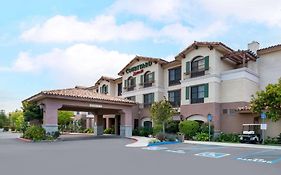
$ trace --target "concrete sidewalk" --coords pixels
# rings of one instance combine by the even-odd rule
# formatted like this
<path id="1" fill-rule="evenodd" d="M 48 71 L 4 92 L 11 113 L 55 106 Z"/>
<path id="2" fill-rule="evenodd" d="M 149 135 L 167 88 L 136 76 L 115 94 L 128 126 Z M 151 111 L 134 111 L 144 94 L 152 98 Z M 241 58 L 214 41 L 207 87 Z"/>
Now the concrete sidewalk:
<path id="1" fill-rule="evenodd" d="M 149 142 L 152 138 L 144 137 L 136 136 L 131 137 L 129 138 L 137 141 L 136 142 L 126 145 L 126 147 L 144 147 L 148 146 Z"/>
<path id="2" fill-rule="evenodd" d="M 193 144 L 208 145 L 225 146 L 230 147 L 234 147 L 247 148 L 251 148 L 266 149 L 281 150 L 281 146 L 277 146 L 263 145 L 248 144 L 236 143 L 229 143 L 215 142 L 211 142 L 197 141 L 193 141 L 185 140 L 184 143 L 187 144 Z"/>

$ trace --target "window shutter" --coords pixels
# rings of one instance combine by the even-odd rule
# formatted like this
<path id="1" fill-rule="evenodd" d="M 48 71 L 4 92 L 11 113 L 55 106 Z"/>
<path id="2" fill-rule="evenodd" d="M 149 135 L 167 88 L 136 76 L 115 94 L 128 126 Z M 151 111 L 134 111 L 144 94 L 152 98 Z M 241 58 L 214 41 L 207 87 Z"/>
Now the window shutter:
<path id="1" fill-rule="evenodd" d="M 186 87 L 186 100 L 189 100 L 190 94 L 190 87 Z"/>
<path id="2" fill-rule="evenodd" d="M 140 84 L 143 85 L 144 83 L 144 75 L 141 75 L 140 78 Z"/>
<path id="3" fill-rule="evenodd" d="M 207 98 L 209 97 L 209 87 L 208 83 L 206 84 L 204 84 L 204 97 Z"/>
<path id="4" fill-rule="evenodd" d="M 133 80 L 133 85 L 135 88 L 136 84 L 136 77 L 134 77 Z"/>
<path id="5" fill-rule="evenodd" d="M 187 75 L 190 74 L 190 61 L 186 62 L 186 73 Z"/>
<path id="6" fill-rule="evenodd" d="M 209 70 L 209 56 L 206 56 L 205 59 L 205 70 Z"/>
<path id="7" fill-rule="evenodd" d="M 127 88 L 128 86 L 128 80 L 125 80 L 124 83 L 124 88 Z"/>
<path id="8" fill-rule="evenodd" d="M 152 82 L 155 82 L 155 72 L 152 72 Z"/>

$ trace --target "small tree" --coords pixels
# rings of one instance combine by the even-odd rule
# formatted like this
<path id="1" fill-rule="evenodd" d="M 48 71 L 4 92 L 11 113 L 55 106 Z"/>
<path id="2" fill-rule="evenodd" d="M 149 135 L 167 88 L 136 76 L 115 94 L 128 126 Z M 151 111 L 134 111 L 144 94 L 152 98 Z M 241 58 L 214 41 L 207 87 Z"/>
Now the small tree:
<path id="1" fill-rule="evenodd" d="M 265 88 L 267 89 L 257 92 L 255 96 L 252 96 L 251 103 L 250 101 L 251 109 L 252 111 L 257 113 L 266 112 L 268 118 L 275 122 L 276 121 L 278 121 L 281 117 L 281 78 L 280 78 L 278 83 L 274 84 L 270 84 Z"/>
<path id="2" fill-rule="evenodd" d="M 165 132 L 165 125 L 168 121 L 172 119 L 172 117 L 174 114 L 175 113 L 170 103 L 166 99 L 156 102 L 153 103 L 150 109 L 150 111 L 152 118 L 153 121 L 156 125 L 161 124 L 162 126 L 162 130 L 164 134 Z"/>
<path id="3" fill-rule="evenodd" d="M 186 121 L 181 121 L 179 125 L 179 131 L 182 133 L 189 139 L 196 135 L 196 134 L 199 130 L 200 126 L 198 122 L 189 120 L 184 120 Z"/>
<path id="4" fill-rule="evenodd" d="M 4 112 L 0 112 L 0 128 L 7 127 L 8 123 L 9 123 L 8 120 L 8 119 L 6 115 Z"/>
<path id="5" fill-rule="evenodd" d="M 43 115 L 43 113 L 39 106 L 35 103 L 33 103 L 23 102 L 23 107 L 22 107 L 24 119 L 26 121 L 38 120 L 41 124 L 42 123 Z"/>
<path id="6" fill-rule="evenodd" d="M 72 122 L 72 118 L 70 118 L 74 116 L 74 113 L 69 111 L 58 111 L 58 123 L 61 127 L 62 126 L 63 129 Z"/>
<path id="7" fill-rule="evenodd" d="M 21 110 L 17 110 L 13 112 L 12 112 L 9 114 L 10 124 L 11 127 L 16 127 L 14 128 L 18 131 L 20 131 L 24 122 L 23 112 Z"/>

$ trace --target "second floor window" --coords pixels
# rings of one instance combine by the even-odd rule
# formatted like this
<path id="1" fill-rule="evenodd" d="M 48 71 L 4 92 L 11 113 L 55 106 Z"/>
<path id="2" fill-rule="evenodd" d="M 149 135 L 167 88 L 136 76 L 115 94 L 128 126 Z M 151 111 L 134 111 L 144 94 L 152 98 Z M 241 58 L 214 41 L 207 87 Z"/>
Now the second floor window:
<path id="1" fill-rule="evenodd" d="M 169 86 L 174 85 L 180 84 L 181 76 L 181 67 L 175 67 L 177 68 L 169 69 Z"/>
<path id="2" fill-rule="evenodd" d="M 132 101 L 136 101 L 136 97 L 134 96 L 129 96 L 131 97 L 127 97 L 125 98 Z"/>
<path id="3" fill-rule="evenodd" d="M 154 101 L 154 93 L 150 93 L 148 94 L 144 94 L 144 107 L 150 107 Z"/>
<path id="4" fill-rule="evenodd" d="M 181 90 L 175 90 L 173 91 L 169 91 L 168 94 L 168 100 L 171 104 L 173 107 L 180 107 L 181 101 Z"/>
<path id="5" fill-rule="evenodd" d="M 208 84 L 201 84 L 203 85 L 192 86 L 191 89 L 191 104 L 198 103 L 204 103 L 204 98 L 208 97 L 209 92 L 207 91 L 209 91 Z"/>

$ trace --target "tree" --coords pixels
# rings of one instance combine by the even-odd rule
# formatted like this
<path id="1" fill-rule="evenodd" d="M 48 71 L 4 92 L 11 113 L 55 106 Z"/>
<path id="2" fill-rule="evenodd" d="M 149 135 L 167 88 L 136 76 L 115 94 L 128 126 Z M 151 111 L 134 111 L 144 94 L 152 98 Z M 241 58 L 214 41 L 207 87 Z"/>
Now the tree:
<path id="1" fill-rule="evenodd" d="M 281 117 L 281 77 L 278 82 L 279 83 L 273 84 L 269 84 L 264 90 L 257 92 L 255 96 L 252 96 L 251 102 L 250 103 L 250 107 L 253 112 L 258 113 L 266 112 L 267 117 L 273 121 L 275 122 L 279 120 Z"/>
<path id="2" fill-rule="evenodd" d="M 175 112 L 172 107 L 170 103 L 166 99 L 156 102 L 153 103 L 150 109 L 150 111 L 152 118 L 153 122 L 157 125 L 162 125 L 162 130 L 164 134 L 165 132 L 165 125 L 168 121 L 172 119 L 172 115 L 173 116 Z"/>
<path id="3" fill-rule="evenodd" d="M 181 121 L 179 125 L 179 131 L 182 133 L 189 139 L 196 135 L 196 134 L 199 130 L 200 126 L 198 122 L 196 121 L 188 120 L 184 120 L 186 121 Z"/>
<path id="4" fill-rule="evenodd" d="M 74 113 L 69 111 L 58 111 L 58 123 L 61 127 L 62 125 L 62 128 L 66 128 L 64 127 L 72 122 L 72 118 L 70 118 L 74 116 Z"/>
<path id="5" fill-rule="evenodd" d="M 8 120 L 7 116 L 4 112 L 0 112 L 0 128 L 6 127 L 8 124 Z"/>
<path id="6" fill-rule="evenodd" d="M 20 131 L 24 123 L 24 121 L 23 112 L 21 110 L 17 110 L 13 112 L 12 112 L 9 114 L 10 124 L 11 127 L 16 127 L 14 128 L 18 131 Z"/>
<path id="7" fill-rule="evenodd" d="M 22 107 L 24 119 L 25 121 L 29 121 L 38 120 L 41 124 L 42 122 L 43 116 L 43 112 L 40 108 L 36 103 L 23 102 L 23 107 Z"/>

